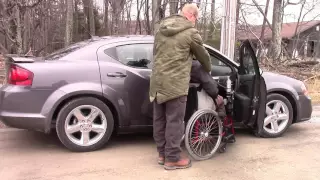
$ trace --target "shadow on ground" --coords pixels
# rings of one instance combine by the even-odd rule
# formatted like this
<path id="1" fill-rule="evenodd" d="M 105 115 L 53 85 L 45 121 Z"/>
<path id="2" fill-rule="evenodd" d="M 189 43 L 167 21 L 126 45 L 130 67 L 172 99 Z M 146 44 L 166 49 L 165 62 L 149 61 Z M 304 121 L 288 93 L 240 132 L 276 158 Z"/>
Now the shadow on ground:
<path id="1" fill-rule="evenodd" d="M 64 151 L 68 153 L 68 151 L 59 140 L 57 135 L 54 131 L 50 134 L 44 134 L 44 133 L 25 130 L 19 130 L 15 133 L 11 132 L 2 133 L 1 141 L 14 140 L 20 143 L 15 143 L 14 147 L 15 146 L 19 145 L 19 148 L 35 149 L 43 149 L 50 148 L 50 150 Z M 113 135 L 110 140 L 108 144 L 100 150 L 104 150 L 116 148 L 129 147 L 133 145 L 138 145 L 145 146 L 154 145 L 153 136 L 152 138 L 152 133 L 135 133 L 131 134 Z M 241 140 L 240 142 L 251 139 L 252 140 L 256 138 L 250 131 L 243 129 L 236 129 L 236 138 Z M 299 127 L 295 127 L 293 126 L 290 131 L 287 132 L 286 136 L 294 136 L 300 132 Z"/>

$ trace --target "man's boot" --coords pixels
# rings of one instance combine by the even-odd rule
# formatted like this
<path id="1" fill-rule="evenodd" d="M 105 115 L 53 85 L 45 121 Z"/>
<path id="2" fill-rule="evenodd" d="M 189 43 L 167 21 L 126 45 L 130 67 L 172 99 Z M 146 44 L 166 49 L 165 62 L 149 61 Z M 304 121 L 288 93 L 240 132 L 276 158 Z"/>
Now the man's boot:
<path id="1" fill-rule="evenodd" d="M 164 167 L 164 169 L 169 170 L 183 169 L 191 167 L 191 160 L 188 158 L 181 158 L 179 161 L 175 162 L 165 162 Z"/>

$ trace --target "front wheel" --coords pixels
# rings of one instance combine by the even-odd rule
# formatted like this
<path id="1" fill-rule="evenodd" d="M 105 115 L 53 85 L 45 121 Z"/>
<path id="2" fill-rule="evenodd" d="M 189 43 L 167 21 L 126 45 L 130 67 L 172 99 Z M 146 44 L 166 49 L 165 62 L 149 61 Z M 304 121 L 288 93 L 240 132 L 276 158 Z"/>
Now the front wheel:
<path id="1" fill-rule="evenodd" d="M 222 139 L 222 132 L 223 130 L 222 123 L 216 112 L 212 110 L 208 109 L 202 109 L 204 110 L 199 110 L 195 112 L 189 120 L 186 127 L 185 138 L 185 146 L 188 152 L 193 159 L 198 160 L 206 160 L 211 158 L 215 154 L 219 147 Z"/>
<path id="2" fill-rule="evenodd" d="M 99 149 L 107 143 L 113 131 L 114 125 L 114 120 L 111 112 L 107 105 L 101 101 L 95 98 L 89 97 L 85 97 L 72 100 L 65 105 L 60 111 L 57 119 L 56 128 L 57 133 L 60 140 L 67 148 L 73 151 L 81 152 L 85 152 L 92 151 Z"/>
<path id="3" fill-rule="evenodd" d="M 267 96 L 267 100 L 265 118 L 263 124 L 263 128 L 261 134 L 258 135 L 267 138 L 274 138 L 283 135 L 292 123 L 293 117 L 293 110 L 292 106 L 290 102 L 285 96 L 278 94 L 270 94 Z"/>

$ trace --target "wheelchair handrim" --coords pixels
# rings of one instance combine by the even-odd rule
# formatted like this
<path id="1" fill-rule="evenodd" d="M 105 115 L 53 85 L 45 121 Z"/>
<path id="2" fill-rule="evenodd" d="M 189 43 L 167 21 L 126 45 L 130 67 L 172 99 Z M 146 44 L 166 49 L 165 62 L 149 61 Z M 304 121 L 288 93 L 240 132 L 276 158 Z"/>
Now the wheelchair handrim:
<path id="1" fill-rule="evenodd" d="M 210 159 L 215 153 L 218 149 L 220 145 L 222 138 L 222 123 L 217 114 L 215 111 L 208 109 L 202 109 L 204 110 L 199 110 L 195 112 L 191 118 L 189 120 L 187 124 L 185 135 L 185 145 L 190 155 L 196 160 L 203 160 Z M 208 123 L 216 123 L 217 125 L 218 131 L 216 135 L 209 135 L 212 133 L 209 128 L 202 131 L 200 136 L 200 134 L 196 135 L 196 137 L 193 137 L 193 129 L 198 125 L 199 119 L 205 115 L 207 114 L 210 115 L 210 118 L 206 120 L 206 126 L 208 127 L 213 125 Z M 199 145 L 199 143 L 205 143 L 207 142 L 211 144 L 211 148 L 207 146 L 208 150 L 209 151 L 205 154 L 201 154 L 202 148 L 205 145 Z M 215 144 L 211 143 L 210 137 L 212 139 L 217 138 Z M 200 148 L 200 152 L 196 149 Z M 209 122 L 213 120 L 215 121 L 213 122 Z M 198 143 L 197 145 L 194 143 Z"/>

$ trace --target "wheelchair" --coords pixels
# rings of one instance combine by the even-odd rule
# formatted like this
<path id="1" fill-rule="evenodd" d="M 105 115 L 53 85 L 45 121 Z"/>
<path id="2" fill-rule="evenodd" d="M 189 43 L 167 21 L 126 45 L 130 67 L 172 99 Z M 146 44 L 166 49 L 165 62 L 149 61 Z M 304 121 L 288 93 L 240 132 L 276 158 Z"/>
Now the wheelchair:
<path id="1" fill-rule="evenodd" d="M 187 151 L 192 158 L 199 161 L 209 159 L 213 157 L 218 150 L 221 153 L 225 152 L 227 144 L 235 142 L 233 122 L 232 121 L 232 116 L 233 98 L 232 93 L 227 93 L 225 101 L 226 116 L 224 119 L 220 119 L 217 112 L 211 108 L 199 108 L 199 93 L 202 89 L 200 84 L 195 84 L 191 83 L 189 88 L 189 92 L 184 123 L 185 127 L 185 133 L 181 141 L 184 141 L 184 145 Z"/>

